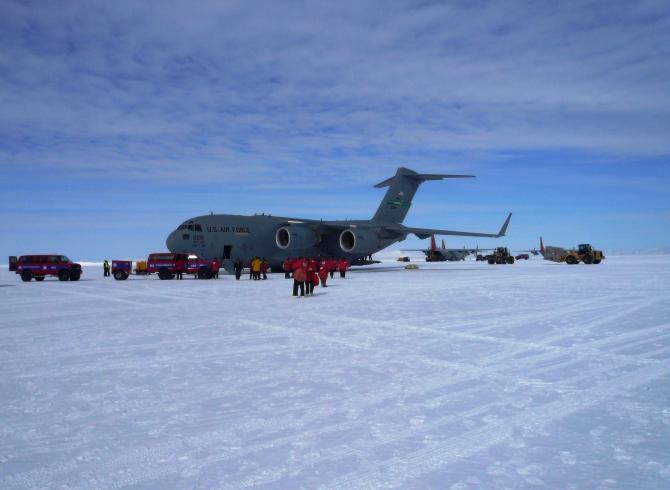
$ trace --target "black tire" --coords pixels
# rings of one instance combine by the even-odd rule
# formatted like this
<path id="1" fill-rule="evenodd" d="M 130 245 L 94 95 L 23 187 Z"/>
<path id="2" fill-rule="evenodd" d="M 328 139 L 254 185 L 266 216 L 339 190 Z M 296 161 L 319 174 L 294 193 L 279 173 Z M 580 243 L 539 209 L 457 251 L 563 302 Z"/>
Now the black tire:
<path id="1" fill-rule="evenodd" d="M 43 276 L 38 276 L 34 278 L 36 281 L 40 282 L 44 280 L 46 278 Z"/>
<path id="2" fill-rule="evenodd" d="M 495 259 L 488 259 L 488 264 L 492 265 L 496 263 Z"/>
<path id="3" fill-rule="evenodd" d="M 507 264 L 514 264 L 515 260 L 513 256 L 512 258 L 511 256 L 507 258 Z"/>
<path id="4" fill-rule="evenodd" d="M 594 265 L 596 265 L 600 263 L 602 261 L 599 259 L 594 259 L 593 262 Z"/>
<path id="5" fill-rule="evenodd" d="M 198 271 L 198 276 L 197 274 L 198 279 L 211 279 L 213 275 L 211 271 L 207 268 L 203 268 Z"/>
<path id="6" fill-rule="evenodd" d="M 68 270 L 63 269 L 58 272 L 58 279 L 61 281 L 66 281 L 70 280 L 70 274 Z"/>
<path id="7" fill-rule="evenodd" d="M 570 255 L 566 258 L 566 262 L 571 265 L 574 265 L 579 263 L 579 262 L 574 256 Z"/>
<path id="8" fill-rule="evenodd" d="M 73 281 L 77 281 L 80 279 L 81 275 L 81 273 L 79 272 L 70 272 L 70 280 Z"/>
<path id="9" fill-rule="evenodd" d="M 173 276 L 169 271 L 165 269 L 161 269 L 158 274 L 160 280 L 170 280 L 174 278 L 174 274 Z"/>
<path id="10" fill-rule="evenodd" d="M 118 270 L 114 272 L 113 276 L 115 280 L 123 280 L 127 279 L 127 275 L 124 271 L 120 270 Z"/>
<path id="11" fill-rule="evenodd" d="M 29 271 L 22 271 L 21 274 L 21 278 L 23 282 L 30 282 L 33 277 L 32 273 Z"/>
<path id="12" fill-rule="evenodd" d="M 585 264 L 593 264 L 594 258 L 593 260 L 593 256 L 589 255 L 585 255 L 583 258 L 584 265 Z"/>

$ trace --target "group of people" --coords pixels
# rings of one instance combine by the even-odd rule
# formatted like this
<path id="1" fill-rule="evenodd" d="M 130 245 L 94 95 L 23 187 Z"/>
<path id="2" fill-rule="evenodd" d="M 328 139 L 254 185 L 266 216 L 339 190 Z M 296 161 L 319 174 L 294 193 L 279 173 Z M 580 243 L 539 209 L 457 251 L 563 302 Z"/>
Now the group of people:
<path id="1" fill-rule="evenodd" d="M 324 258 L 318 259 L 301 257 L 294 259 L 288 257 L 283 263 L 283 270 L 287 279 L 293 278 L 293 296 L 297 298 L 313 295 L 314 287 L 320 284 L 324 287 L 328 287 L 327 282 L 329 276 L 332 280 L 335 271 L 340 271 L 340 278 L 345 278 L 349 263 L 345 258 L 338 260 L 330 258 Z"/>
<path id="2" fill-rule="evenodd" d="M 249 264 L 249 271 L 251 280 L 267 280 L 267 273 L 270 267 L 268 261 L 264 258 L 254 257 Z M 237 265 L 236 268 L 236 279 L 240 280 L 237 274 Z M 241 275 L 241 269 L 240 272 Z"/>

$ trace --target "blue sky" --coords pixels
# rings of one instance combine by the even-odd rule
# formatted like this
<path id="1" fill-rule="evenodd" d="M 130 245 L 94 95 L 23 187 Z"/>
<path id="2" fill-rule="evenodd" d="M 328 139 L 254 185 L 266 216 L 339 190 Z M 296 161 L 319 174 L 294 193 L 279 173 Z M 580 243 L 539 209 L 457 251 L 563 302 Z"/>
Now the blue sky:
<path id="1" fill-rule="evenodd" d="M 424 172 L 473 173 L 478 179 L 428 183 L 417 194 L 406 225 L 495 232 L 509 210 L 515 214 L 506 239 L 497 241 L 519 249 L 535 246 L 540 234 L 551 244 L 569 245 L 588 240 L 609 251 L 670 247 L 670 5 L 666 2 L 432 2 L 428 1 L 240 2 L 11 2 L 0 2 L 0 214 L 5 230 L 0 237 L 0 256 L 43 251 L 58 251 L 80 260 L 138 257 L 164 248 L 165 236 L 185 218 L 210 212 L 249 214 L 257 212 L 325 219 L 370 218 L 384 192 L 371 186 L 392 175 L 398 165 Z M 447 239 L 451 246 L 492 245 L 495 241 Z M 418 246 L 421 242 L 411 237 L 402 246 Z"/>

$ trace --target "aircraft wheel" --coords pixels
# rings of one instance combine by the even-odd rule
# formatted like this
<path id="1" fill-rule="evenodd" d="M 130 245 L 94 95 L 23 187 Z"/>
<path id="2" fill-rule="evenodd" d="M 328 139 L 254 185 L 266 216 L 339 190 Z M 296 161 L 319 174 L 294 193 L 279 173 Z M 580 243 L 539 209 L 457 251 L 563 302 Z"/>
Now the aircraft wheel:
<path id="1" fill-rule="evenodd" d="M 35 280 L 40 282 L 44 280 L 44 276 L 39 276 L 34 278 Z"/>
<path id="2" fill-rule="evenodd" d="M 61 281 L 67 281 L 70 279 L 70 275 L 68 270 L 63 269 L 58 272 L 58 279 Z"/>

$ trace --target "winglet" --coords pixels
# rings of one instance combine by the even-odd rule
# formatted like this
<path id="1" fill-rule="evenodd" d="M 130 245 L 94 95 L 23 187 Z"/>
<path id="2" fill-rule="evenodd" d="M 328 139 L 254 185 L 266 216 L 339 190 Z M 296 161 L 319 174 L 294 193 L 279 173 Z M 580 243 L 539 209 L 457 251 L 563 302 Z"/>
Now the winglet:
<path id="1" fill-rule="evenodd" d="M 512 216 L 512 212 L 511 214 L 510 212 L 502 227 L 497 235 L 497 237 L 501 237 L 506 235 L 506 232 L 510 221 Z"/>

